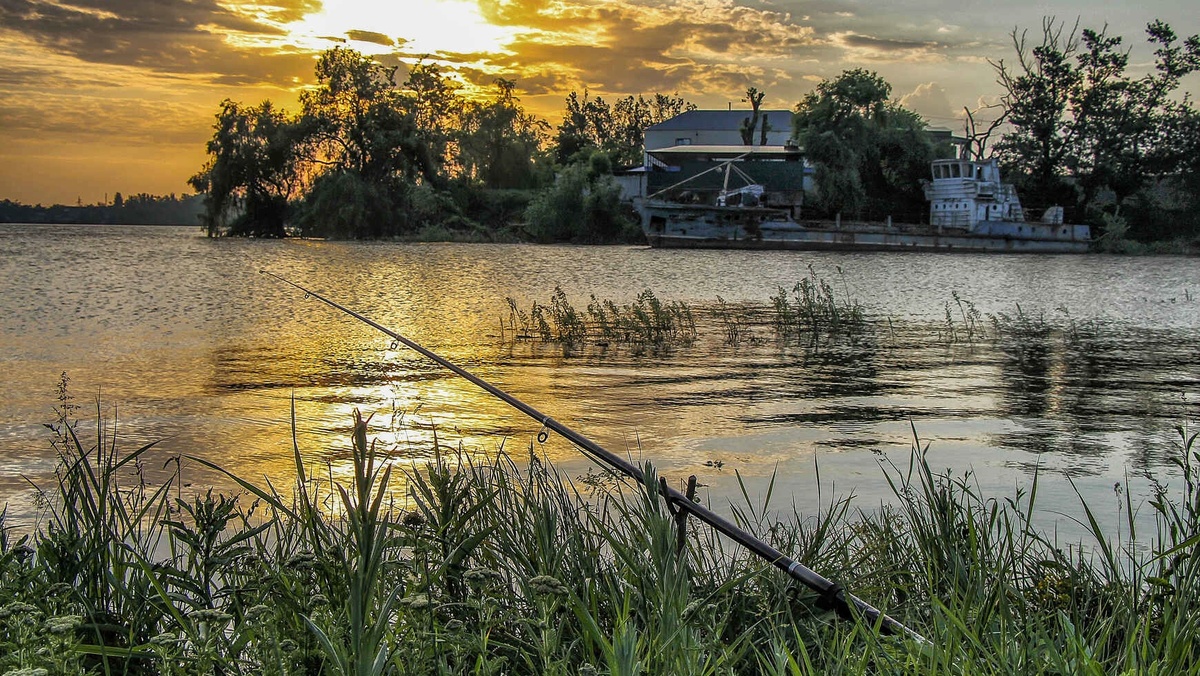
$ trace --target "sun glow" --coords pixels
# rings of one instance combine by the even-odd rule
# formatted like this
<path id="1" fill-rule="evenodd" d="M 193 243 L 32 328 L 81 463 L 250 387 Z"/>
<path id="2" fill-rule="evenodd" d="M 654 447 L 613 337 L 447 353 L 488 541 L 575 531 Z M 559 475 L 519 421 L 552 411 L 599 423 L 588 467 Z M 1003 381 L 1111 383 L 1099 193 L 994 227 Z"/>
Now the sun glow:
<path id="1" fill-rule="evenodd" d="M 498 52 L 513 36 L 511 30 L 488 24 L 480 14 L 476 3 L 466 0 L 430 0 L 381 3 L 373 0 L 325 0 L 321 11 L 287 27 L 293 39 L 311 46 L 327 45 L 330 38 L 347 40 L 354 48 L 365 53 L 375 54 L 394 51 L 398 47 L 407 53 L 437 55 L 443 53 L 473 54 Z"/>

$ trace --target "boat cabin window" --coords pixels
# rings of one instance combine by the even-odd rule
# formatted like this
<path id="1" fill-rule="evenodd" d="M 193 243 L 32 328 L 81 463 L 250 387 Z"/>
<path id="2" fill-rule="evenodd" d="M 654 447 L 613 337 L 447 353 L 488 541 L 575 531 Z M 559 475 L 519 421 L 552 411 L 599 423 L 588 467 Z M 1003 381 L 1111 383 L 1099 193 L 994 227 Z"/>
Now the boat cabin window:
<path id="1" fill-rule="evenodd" d="M 961 165 L 957 164 L 950 165 L 951 175 L 953 178 L 957 178 L 961 177 Z"/>

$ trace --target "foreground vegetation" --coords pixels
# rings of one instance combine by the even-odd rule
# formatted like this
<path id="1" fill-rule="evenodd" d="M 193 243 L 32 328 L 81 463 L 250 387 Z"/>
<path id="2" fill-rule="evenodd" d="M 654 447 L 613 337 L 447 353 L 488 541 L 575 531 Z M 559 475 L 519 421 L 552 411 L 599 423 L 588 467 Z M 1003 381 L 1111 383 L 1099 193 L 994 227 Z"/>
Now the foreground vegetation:
<path id="1" fill-rule="evenodd" d="M 1123 490 L 1125 522 L 1119 534 L 1102 532 L 1089 506 L 1083 508 L 1094 543 L 1072 546 L 1054 540 L 1031 526 L 1039 485 L 1000 500 L 979 494 L 970 477 L 934 473 L 918 440 L 906 466 L 883 465 L 895 495 L 890 507 L 862 508 L 847 498 L 827 498 L 817 514 L 786 513 L 748 499 L 733 511 L 738 523 L 881 608 L 931 640 L 926 647 L 824 611 L 809 592 L 695 523 L 678 550 L 675 521 L 657 494 L 652 466 L 645 486 L 591 480 L 586 495 L 530 451 L 527 462 L 504 453 L 485 459 L 439 445 L 429 465 L 402 467 L 368 439 L 367 420 L 355 418 L 348 483 L 313 475 L 296 449 L 296 483 L 286 490 L 231 477 L 244 490 L 237 496 L 180 493 L 180 477 L 157 487 L 141 479 L 149 446 L 123 454 L 101 420 L 92 443 L 82 441 L 64 396 L 55 444 L 61 459 L 56 485 L 43 487 L 44 522 L 29 536 L 0 535 L 0 673 L 667 674 L 945 673 L 950 674 L 1175 674 L 1200 669 L 1194 619 L 1200 610 L 1196 545 L 1200 540 L 1200 452 L 1195 434 L 1181 428 L 1170 485 L 1156 481 L 1149 505 L 1135 505 Z M 1135 510 L 1151 510 L 1153 532 L 1138 532 Z M 395 484 L 407 485 L 404 501 L 393 498 Z"/>

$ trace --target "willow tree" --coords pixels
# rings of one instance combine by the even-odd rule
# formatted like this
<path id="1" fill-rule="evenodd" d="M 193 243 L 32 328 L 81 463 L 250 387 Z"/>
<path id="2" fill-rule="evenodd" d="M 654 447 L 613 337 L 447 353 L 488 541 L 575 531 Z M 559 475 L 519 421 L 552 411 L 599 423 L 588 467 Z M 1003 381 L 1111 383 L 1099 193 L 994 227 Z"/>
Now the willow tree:
<path id="1" fill-rule="evenodd" d="M 935 151 L 919 115 L 890 100 L 892 86 L 875 73 L 860 69 L 844 71 L 837 79 L 823 81 L 798 104 L 793 120 L 793 137 L 803 147 L 807 159 L 815 165 L 816 202 L 820 209 L 830 215 L 840 213 L 855 217 L 897 215 L 905 216 L 923 211 L 924 197 L 920 182 L 928 173 Z"/>
<path id="2" fill-rule="evenodd" d="M 418 224 L 412 223 L 405 208 L 413 186 L 420 180 L 439 188 L 443 184 L 436 159 L 420 133 L 416 118 L 394 79 L 396 68 L 383 66 L 353 50 L 338 47 L 323 53 L 315 69 L 319 86 L 302 94 L 303 120 L 313 163 L 321 168 L 307 197 L 301 220 L 308 233 L 339 237 L 381 237 L 414 230 Z"/>
<path id="3" fill-rule="evenodd" d="M 515 81 L 500 78 L 495 80 L 496 94 L 490 101 L 468 103 L 462 116 L 461 131 L 458 137 L 458 164 L 463 178 L 492 189 L 523 188 L 535 188 L 538 182 L 537 163 L 541 156 L 548 128 L 547 123 L 524 111 L 514 93 Z"/>
<path id="4" fill-rule="evenodd" d="M 284 237 L 290 202 L 297 197 L 302 187 L 302 157 L 298 140 L 301 135 L 297 121 L 267 101 L 249 108 L 226 98 L 217 114 L 213 137 L 205 146 L 210 157 L 201 171 L 189 179 L 189 183 L 197 192 L 205 194 L 202 221 L 209 237 L 227 234 L 246 236 Z"/>

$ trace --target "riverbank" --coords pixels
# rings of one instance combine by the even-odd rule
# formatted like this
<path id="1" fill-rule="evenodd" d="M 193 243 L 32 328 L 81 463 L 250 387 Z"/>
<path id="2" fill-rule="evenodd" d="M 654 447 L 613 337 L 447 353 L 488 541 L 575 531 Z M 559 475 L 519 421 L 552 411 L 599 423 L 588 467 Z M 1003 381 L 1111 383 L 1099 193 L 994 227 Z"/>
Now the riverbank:
<path id="1" fill-rule="evenodd" d="M 885 611 L 930 641 L 925 646 L 825 610 L 819 598 L 692 520 L 677 551 L 676 523 L 650 481 L 639 487 L 602 473 L 573 485 L 533 448 L 479 458 L 442 446 L 428 449 L 431 461 L 419 466 L 379 453 L 358 416 L 353 423 L 351 475 L 331 476 L 295 457 L 297 482 L 289 488 L 234 477 L 239 495 L 181 493 L 180 479 L 149 485 L 139 467 L 150 445 L 126 453 L 114 428 L 100 424 L 95 440 L 81 440 L 71 424 L 54 425 L 60 462 L 57 484 L 43 487 L 43 520 L 29 537 L 0 534 L 0 670 L 45 669 L 54 674 L 136 670 L 140 673 L 502 673 L 523 674 L 744 673 L 748 674 L 867 673 L 1189 673 L 1200 667 L 1192 620 L 1199 610 L 1200 446 L 1185 428 L 1169 453 L 1182 475 L 1141 506 L 1117 485 L 1126 527 L 1105 533 L 1087 504 L 1092 544 L 1062 542 L 1030 525 L 1039 486 L 1007 496 L 982 495 L 970 475 L 939 474 L 929 467 L 922 442 L 914 440 L 909 464 L 884 468 L 895 505 L 881 510 L 842 496 L 825 496 L 817 513 L 800 514 L 765 499 L 734 506 L 738 524 Z M 1134 510 L 1153 511 L 1153 532 L 1132 532 Z M 408 499 L 401 505 L 386 496 L 400 473 L 406 475 Z"/>

